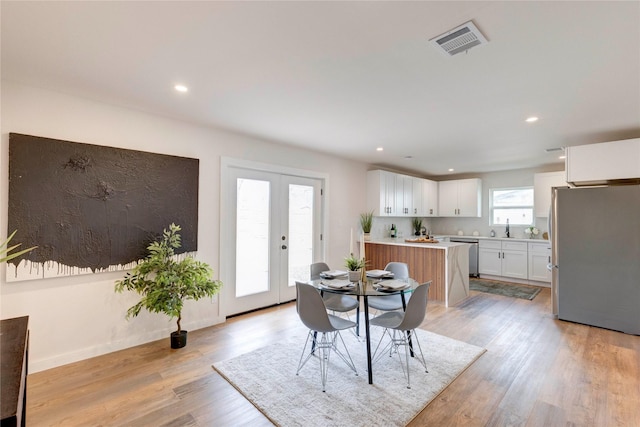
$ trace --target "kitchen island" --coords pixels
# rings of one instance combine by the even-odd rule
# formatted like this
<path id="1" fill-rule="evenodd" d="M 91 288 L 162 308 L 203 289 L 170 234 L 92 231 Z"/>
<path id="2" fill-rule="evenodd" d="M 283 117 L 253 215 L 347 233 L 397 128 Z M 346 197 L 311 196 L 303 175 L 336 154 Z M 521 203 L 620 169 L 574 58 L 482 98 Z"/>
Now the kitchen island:
<path id="1" fill-rule="evenodd" d="M 385 238 L 377 240 L 365 242 L 366 258 L 369 262 L 367 269 L 382 269 L 390 262 L 405 262 L 409 267 L 410 277 L 421 283 L 432 281 L 429 291 L 429 299 L 444 302 L 446 306 L 454 306 L 469 296 L 469 244 L 449 242 L 429 243 L 417 243 L 407 242 L 399 238 Z"/>

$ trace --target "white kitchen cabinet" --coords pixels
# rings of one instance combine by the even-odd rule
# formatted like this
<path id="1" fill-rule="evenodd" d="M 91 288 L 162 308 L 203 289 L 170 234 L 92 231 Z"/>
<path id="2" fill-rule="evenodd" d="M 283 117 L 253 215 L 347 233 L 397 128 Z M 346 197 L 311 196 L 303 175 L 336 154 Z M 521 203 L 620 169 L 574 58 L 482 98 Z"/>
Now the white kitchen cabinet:
<path id="1" fill-rule="evenodd" d="M 413 210 L 414 178 L 410 176 L 402 175 L 396 175 L 395 186 L 395 195 L 396 199 L 395 208 L 396 216 L 408 216 L 413 215 Z"/>
<path id="2" fill-rule="evenodd" d="M 398 216 L 396 202 L 396 178 L 397 174 L 380 170 L 367 171 L 367 211 L 373 211 L 374 216 Z"/>
<path id="3" fill-rule="evenodd" d="M 422 179 L 380 170 L 367 171 L 367 209 L 374 212 L 374 216 L 391 216 L 395 217 L 408 216 L 424 216 L 418 213 L 422 208 Z"/>
<path id="4" fill-rule="evenodd" d="M 422 179 L 422 216 L 429 217 L 434 217 L 438 216 L 438 182 L 430 180 Z"/>
<path id="5" fill-rule="evenodd" d="M 621 180 L 640 179 L 640 138 L 568 147 L 566 151 L 566 161 L 567 181 L 575 185 L 584 185 L 603 184 L 613 180 Z"/>
<path id="6" fill-rule="evenodd" d="M 367 171 L 367 209 L 374 212 L 374 216 L 413 217 L 421 217 L 438 216 L 438 182 L 420 178 L 379 170 Z"/>
<path id="7" fill-rule="evenodd" d="M 551 273 L 546 266 L 550 263 L 551 253 L 551 249 L 550 242 L 547 241 L 543 242 L 528 242 L 528 279 L 537 281 L 551 283 Z"/>
<path id="8" fill-rule="evenodd" d="M 554 187 L 567 186 L 566 179 L 566 174 L 563 170 L 558 172 L 538 173 L 534 174 L 534 197 L 535 217 L 548 217 L 551 200 L 551 189 Z"/>
<path id="9" fill-rule="evenodd" d="M 482 187 L 480 179 L 475 178 L 469 179 L 442 181 L 438 182 L 438 210 L 440 216 L 449 217 L 481 217 L 481 191 Z"/>
<path id="10" fill-rule="evenodd" d="M 420 178 L 413 178 L 413 191 L 412 204 L 413 206 L 410 215 L 416 217 L 421 217 L 425 216 L 424 211 L 423 201 L 424 185 L 424 180 Z"/>
<path id="11" fill-rule="evenodd" d="M 479 241 L 479 273 L 500 276 L 522 279 L 527 279 L 528 275 L 528 253 L 527 242 L 504 241 L 498 240 L 487 240 L 483 239 Z"/>
<path id="12" fill-rule="evenodd" d="M 487 274 L 497 276 L 502 276 L 502 264 L 501 251 L 502 253 L 501 242 L 498 240 L 479 240 L 479 274 Z"/>

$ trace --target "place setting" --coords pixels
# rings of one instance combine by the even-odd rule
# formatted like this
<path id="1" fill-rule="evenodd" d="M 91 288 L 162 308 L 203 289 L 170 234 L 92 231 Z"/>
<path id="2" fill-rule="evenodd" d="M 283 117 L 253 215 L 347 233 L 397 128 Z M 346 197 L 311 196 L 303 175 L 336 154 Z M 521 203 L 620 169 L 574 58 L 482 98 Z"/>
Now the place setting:
<path id="1" fill-rule="evenodd" d="M 328 279 L 330 280 L 335 279 L 346 276 L 347 275 L 347 271 L 339 270 L 332 270 L 328 271 L 325 271 L 320 273 L 320 277 L 323 279 Z"/>
<path id="2" fill-rule="evenodd" d="M 377 291 L 384 292 L 394 292 L 404 290 L 410 288 L 410 284 L 406 281 L 400 280 L 384 280 L 373 284 L 373 288 Z"/>
<path id="3" fill-rule="evenodd" d="M 320 287 L 333 290 L 341 290 L 346 291 L 354 289 L 356 284 L 345 279 L 335 279 L 331 280 L 326 280 L 328 281 L 322 280 L 320 283 Z"/>

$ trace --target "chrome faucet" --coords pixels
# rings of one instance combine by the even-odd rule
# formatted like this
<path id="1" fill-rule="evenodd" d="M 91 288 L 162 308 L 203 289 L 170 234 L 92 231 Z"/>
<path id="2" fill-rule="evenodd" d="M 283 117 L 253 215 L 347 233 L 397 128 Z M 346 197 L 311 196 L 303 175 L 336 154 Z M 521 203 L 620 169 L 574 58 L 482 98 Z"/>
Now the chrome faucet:
<path id="1" fill-rule="evenodd" d="M 506 221 L 506 237 L 508 238 L 510 237 L 509 220 L 508 218 Z"/>

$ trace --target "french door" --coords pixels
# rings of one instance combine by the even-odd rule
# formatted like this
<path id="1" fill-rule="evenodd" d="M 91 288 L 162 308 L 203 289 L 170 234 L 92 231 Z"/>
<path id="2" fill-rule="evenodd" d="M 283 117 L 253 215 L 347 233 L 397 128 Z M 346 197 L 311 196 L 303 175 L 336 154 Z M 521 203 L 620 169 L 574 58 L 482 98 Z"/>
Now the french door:
<path id="1" fill-rule="evenodd" d="M 321 250 L 322 179 L 228 165 L 222 172 L 227 175 L 223 183 L 226 187 L 226 204 L 221 225 L 226 232 L 221 235 L 224 272 L 223 277 L 224 314 L 230 315 L 292 300 L 296 298 L 295 280 L 309 280 L 309 266 Z"/>

